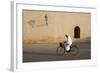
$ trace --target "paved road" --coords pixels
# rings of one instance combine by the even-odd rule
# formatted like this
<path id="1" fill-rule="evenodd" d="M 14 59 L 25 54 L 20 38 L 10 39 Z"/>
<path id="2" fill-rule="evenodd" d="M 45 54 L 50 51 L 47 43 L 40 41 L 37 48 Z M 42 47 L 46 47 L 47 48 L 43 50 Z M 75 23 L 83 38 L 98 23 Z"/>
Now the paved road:
<path id="1" fill-rule="evenodd" d="M 79 53 L 75 56 L 70 55 L 66 54 L 62 56 L 58 56 L 56 52 L 56 50 L 59 44 L 58 43 L 48 44 L 26 44 L 24 45 L 23 54 L 23 62 L 32 62 L 47 61 L 51 61 L 66 60 L 77 60 L 86 59 L 90 59 L 91 57 L 91 51 L 90 47 L 91 49 L 90 42 L 82 42 L 80 43 L 73 43 L 76 44 L 79 48 Z"/>

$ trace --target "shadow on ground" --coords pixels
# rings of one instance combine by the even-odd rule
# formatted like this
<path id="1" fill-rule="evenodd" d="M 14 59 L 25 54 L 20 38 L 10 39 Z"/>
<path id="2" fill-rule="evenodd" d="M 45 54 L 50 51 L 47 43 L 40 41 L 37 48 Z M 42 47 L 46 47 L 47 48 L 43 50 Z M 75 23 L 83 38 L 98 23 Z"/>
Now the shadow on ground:
<path id="1" fill-rule="evenodd" d="M 23 49 L 23 62 L 34 62 L 49 61 L 54 61 L 69 60 L 78 60 L 91 59 L 91 45 L 90 41 L 87 41 L 83 42 L 73 42 L 73 44 L 77 45 L 79 48 L 79 53 L 77 55 L 73 56 L 74 55 L 68 55 L 66 52 L 65 55 L 61 56 L 57 55 L 57 51 L 56 53 L 57 48 L 59 45 L 59 43 L 45 44 L 24 44 Z"/>

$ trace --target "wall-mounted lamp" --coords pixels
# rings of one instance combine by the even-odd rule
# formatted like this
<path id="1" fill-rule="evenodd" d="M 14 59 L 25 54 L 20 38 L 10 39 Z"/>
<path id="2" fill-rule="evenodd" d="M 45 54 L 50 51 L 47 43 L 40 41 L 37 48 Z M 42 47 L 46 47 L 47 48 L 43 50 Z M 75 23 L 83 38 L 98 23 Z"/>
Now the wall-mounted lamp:
<path id="1" fill-rule="evenodd" d="M 47 20 L 48 22 L 47 16 L 46 14 L 45 17 L 46 25 L 48 25 L 48 23 Z"/>

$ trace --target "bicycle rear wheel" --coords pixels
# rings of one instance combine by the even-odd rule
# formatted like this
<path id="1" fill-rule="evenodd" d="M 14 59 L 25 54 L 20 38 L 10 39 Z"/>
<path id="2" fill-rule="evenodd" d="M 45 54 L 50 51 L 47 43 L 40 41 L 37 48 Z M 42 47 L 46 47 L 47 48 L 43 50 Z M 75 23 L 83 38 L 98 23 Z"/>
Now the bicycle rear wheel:
<path id="1" fill-rule="evenodd" d="M 74 56 L 78 54 L 79 52 L 79 48 L 75 45 L 71 45 L 69 54 Z"/>

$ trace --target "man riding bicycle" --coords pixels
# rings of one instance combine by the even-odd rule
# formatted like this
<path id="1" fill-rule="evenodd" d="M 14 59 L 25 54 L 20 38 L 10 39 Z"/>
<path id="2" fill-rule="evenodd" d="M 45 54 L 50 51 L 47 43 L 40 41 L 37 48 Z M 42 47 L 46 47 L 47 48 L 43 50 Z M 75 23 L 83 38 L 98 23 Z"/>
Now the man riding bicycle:
<path id="1" fill-rule="evenodd" d="M 74 55 L 74 56 L 78 54 L 79 50 L 80 49 L 76 46 L 78 45 L 72 44 L 72 40 L 70 36 L 65 34 L 65 37 L 64 42 L 60 42 L 58 47 L 57 50 L 57 55 L 65 55 L 63 54 L 68 53 L 68 55 Z"/>
<path id="2" fill-rule="evenodd" d="M 65 35 L 64 45 L 67 52 L 68 51 L 70 50 L 70 46 L 72 45 L 72 40 L 70 36 L 66 34 Z"/>

